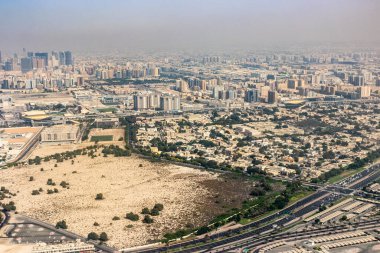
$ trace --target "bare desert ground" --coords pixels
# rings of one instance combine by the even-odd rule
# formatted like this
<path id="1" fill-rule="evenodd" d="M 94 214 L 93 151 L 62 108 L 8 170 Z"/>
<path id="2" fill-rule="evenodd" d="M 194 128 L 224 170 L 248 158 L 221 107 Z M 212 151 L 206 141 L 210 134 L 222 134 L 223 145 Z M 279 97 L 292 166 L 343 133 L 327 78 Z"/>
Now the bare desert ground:
<path id="1" fill-rule="evenodd" d="M 236 206 L 248 195 L 249 189 L 245 190 L 240 182 L 232 183 L 222 192 L 218 193 L 225 179 L 214 173 L 163 163 L 153 163 L 135 156 L 129 157 L 104 157 L 100 156 L 93 158 L 86 156 L 78 156 L 74 161 L 68 160 L 58 164 L 58 167 L 54 167 L 55 161 L 44 162 L 40 165 L 35 165 L 1 170 L 1 185 L 18 194 L 11 199 L 16 203 L 18 212 L 54 224 L 61 220 L 66 220 L 69 230 L 84 236 L 93 231 L 99 233 L 105 231 L 110 237 L 109 245 L 120 248 L 142 245 L 162 238 L 164 233 L 188 226 L 198 226 L 203 225 L 210 221 L 215 215 L 223 213 L 227 207 Z M 164 204 L 164 209 L 159 216 L 153 216 L 154 224 L 142 224 L 143 217 L 140 213 L 143 207 L 152 208 L 156 202 Z M 139 213 L 140 221 L 131 221 L 124 218 L 127 212 Z M 61 181 L 69 182 L 69 190 L 60 186 Z M 105 196 L 103 200 L 95 200 L 96 193 L 101 193 Z M 37 195 L 31 195 L 33 190 L 38 190 L 41 186 L 43 193 Z M 58 189 L 59 193 L 47 194 L 47 189 Z M 47 179 L 52 179 L 56 186 L 47 185 Z M 121 220 L 113 220 L 113 216 L 118 216 Z M 36 150 L 38 154 L 45 153 L 41 150 Z M 94 222 L 98 222 L 100 226 L 94 226 Z M 215 202 L 218 197 L 221 201 Z M 30 181 L 32 175 L 34 180 Z"/>

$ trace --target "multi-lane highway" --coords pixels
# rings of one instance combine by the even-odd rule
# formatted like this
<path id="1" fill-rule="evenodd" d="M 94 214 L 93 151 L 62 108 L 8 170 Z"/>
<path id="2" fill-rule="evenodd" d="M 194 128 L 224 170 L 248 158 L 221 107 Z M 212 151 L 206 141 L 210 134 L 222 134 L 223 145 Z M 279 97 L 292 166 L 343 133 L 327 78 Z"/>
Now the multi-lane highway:
<path id="1" fill-rule="evenodd" d="M 227 245 L 231 248 L 241 248 L 244 241 L 249 241 L 258 237 L 258 235 L 267 233 L 273 230 L 274 227 L 283 227 L 290 223 L 298 221 L 303 216 L 316 210 L 322 205 L 327 205 L 336 201 L 348 194 L 353 194 L 364 186 L 380 177 L 380 164 L 376 164 L 354 175 L 343 180 L 337 184 L 321 187 L 314 193 L 290 206 L 283 209 L 278 212 L 244 226 L 209 236 L 208 238 L 209 244 L 203 239 L 196 239 L 158 248 L 140 250 L 139 252 L 163 252 L 167 251 L 184 252 L 202 252 L 212 250 L 215 252 Z"/>
<path id="2" fill-rule="evenodd" d="M 334 226 L 330 226 L 326 228 L 315 229 L 310 231 L 295 232 L 287 233 L 283 233 L 275 235 L 271 235 L 263 237 L 258 240 L 251 241 L 251 243 L 248 243 L 246 249 L 254 249 L 252 252 L 256 253 L 259 252 L 259 247 L 264 244 L 270 242 L 287 239 L 295 239 L 300 240 L 305 239 L 309 239 L 313 237 L 329 235 L 347 232 L 355 231 L 359 229 L 362 230 L 372 230 L 380 228 L 379 219 L 374 219 L 372 220 L 364 221 L 353 223 L 349 226 L 343 225 Z M 236 249 L 231 247 L 229 250 Z M 244 247 L 244 244 L 240 245 Z"/>

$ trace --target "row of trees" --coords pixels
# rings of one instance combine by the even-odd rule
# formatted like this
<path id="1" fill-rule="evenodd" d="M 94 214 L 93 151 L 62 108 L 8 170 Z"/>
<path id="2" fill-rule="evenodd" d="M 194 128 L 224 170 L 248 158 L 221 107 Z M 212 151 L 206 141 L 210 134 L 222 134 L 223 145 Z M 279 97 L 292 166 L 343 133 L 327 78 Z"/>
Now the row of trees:
<path id="1" fill-rule="evenodd" d="M 360 159 L 358 156 L 352 163 L 345 167 L 333 169 L 322 174 L 317 178 L 314 178 L 310 181 L 314 183 L 319 183 L 328 181 L 329 179 L 338 175 L 339 175 L 345 171 L 350 170 L 355 170 L 360 168 L 368 164 L 373 162 L 380 157 L 380 149 L 376 150 L 368 153 L 367 157 Z"/>
<path id="2" fill-rule="evenodd" d="M 98 234 L 94 232 L 90 232 L 87 237 L 88 240 L 93 240 L 97 241 L 98 240 L 102 242 L 108 241 L 109 240 L 108 235 L 104 232 L 100 233 L 100 235 L 98 235 Z"/>
<path id="3" fill-rule="evenodd" d="M 68 151 L 47 156 L 43 158 L 37 156 L 33 159 L 29 159 L 28 162 L 29 165 L 34 165 L 32 164 L 38 165 L 42 163 L 43 162 L 47 162 L 51 160 L 56 160 L 57 163 L 61 163 L 65 160 L 71 160 L 75 158 L 80 155 L 86 155 L 92 150 L 96 150 L 100 147 L 104 146 L 92 145 L 85 148 L 72 151 Z"/>
<path id="4" fill-rule="evenodd" d="M 130 156 L 131 155 L 131 151 L 127 149 L 120 148 L 119 146 L 115 145 L 111 145 L 107 147 L 105 147 L 103 148 L 102 153 L 106 156 L 111 154 L 115 156 L 116 157 Z"/>

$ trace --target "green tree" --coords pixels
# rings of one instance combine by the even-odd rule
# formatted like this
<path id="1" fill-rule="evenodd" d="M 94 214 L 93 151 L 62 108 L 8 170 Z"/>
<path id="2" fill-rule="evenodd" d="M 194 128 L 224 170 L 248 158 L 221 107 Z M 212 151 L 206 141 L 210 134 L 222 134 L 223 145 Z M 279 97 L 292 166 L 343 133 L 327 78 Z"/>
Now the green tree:
<path id="1" fill-rule="evenodd" d="M 102 232 L 99 236 L 99 240 L 103 242 L 108 241 L 109 240 L 108 235 L 104 232 Z"/>
<path id="2" fill-rule="evenodd" d="M 88 240 L 98 240 L 99 238 L 98 234 L 94 232 L 90 232 L 87 237 Z"/>
<path id="3" fill-rule="evenodd" d="M 153 216 L 158 216 L 160 213 L 158 209 L 154 208 L 150 211 L 150 214 Z"/>
<path id="4" fill-rule="evenodd" d="M 150 224 L 154 222 L 152 218 L 148 215 L 145 215 L 144 220 L 143 218 L 143 223 L 145 223 Z"/>
<path id="5" fill-rule="evenodd" d="M 41 193 L 37 190 L 33 190 L 32 193 L 32 195 L 39 195 Z"/>
<path id="6" fill-rule="evenodd" d="M 164 208 L 163 204 L 159 203 L 157 203 L 154 205 L 154 209 L 157 209 L 158 211 L 162 211 Z"/>
<path id="7" fill-rule="evenodd" d="M 98 193 L 95 198 L 95 200 L 103 200 L 104 198 L 104 197 L 102 193 Z"/>
<path id="8" fill-rule="evenodd" d="M 211 229 L 206 226 L 202 226 L 204 227 L 200 227 L 196 232 L 196 235 L 201 235 L 206 233 L 210 231 L 210 230 Z"/>
<path id="9" fill-rule="evenodd" d="M 65 220 L 63 220 L 58 222 L 57 222 L 55 227 L 58 229 L 67 229 L 68 227 Z"/>
<path id="10" fill-rule="evenodd" d="M 47 185 L 53 185 L 53 181 L 50 177 L 47 181 Z"/>
<path id="11" fill-rule="evenodd" d="M 126 214 L 126 219 L 128 219 L 132 221 L 136 221 L 140 219 L 139 218 L 138 214 L 135 214 L 131 212 L 130 212 Z"/>

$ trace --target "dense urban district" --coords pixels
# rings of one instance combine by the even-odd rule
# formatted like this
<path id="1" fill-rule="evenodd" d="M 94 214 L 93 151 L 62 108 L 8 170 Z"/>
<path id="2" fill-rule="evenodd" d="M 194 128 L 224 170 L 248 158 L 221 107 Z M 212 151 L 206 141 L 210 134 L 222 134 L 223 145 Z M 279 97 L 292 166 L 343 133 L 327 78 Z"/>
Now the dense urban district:
<path id="1" fill-rule="evenodd" d="M 380 56 L 374 50 L 344 49 L 306 51 L 299 53 L 285 51 L 227 55 L 182 55 L 125 57 L 108 55 L 94 57 L 75 55 L 70 51 L 36 52 L 0 56 L 0 204 L 0 251 L 19 252 L 78 252 L 288 252 L 340 252 L 335 250 L 363 250 L 374 253 L 379 249 L 380 181 Z"/>

